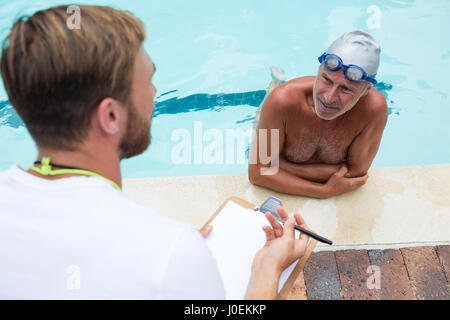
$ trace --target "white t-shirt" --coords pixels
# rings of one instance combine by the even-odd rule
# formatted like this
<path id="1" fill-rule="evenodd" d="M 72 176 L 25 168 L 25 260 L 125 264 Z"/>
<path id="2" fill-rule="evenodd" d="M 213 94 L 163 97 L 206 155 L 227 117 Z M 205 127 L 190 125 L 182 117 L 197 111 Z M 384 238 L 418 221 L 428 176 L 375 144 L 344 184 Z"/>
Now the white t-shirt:
<path id="1" fill-rule="evenodd" d="M 151 208 L 142 206 L 115 189 L 106 180 L 96 177 L 79 176 L 54 180 L 48 180 L 31 175 L 14 165 L 8 171 L 0 172 L 0 299 L 225 299 L 225 292 L 216 263 L 201 234 L 189 225 L 160 215 Z"/>

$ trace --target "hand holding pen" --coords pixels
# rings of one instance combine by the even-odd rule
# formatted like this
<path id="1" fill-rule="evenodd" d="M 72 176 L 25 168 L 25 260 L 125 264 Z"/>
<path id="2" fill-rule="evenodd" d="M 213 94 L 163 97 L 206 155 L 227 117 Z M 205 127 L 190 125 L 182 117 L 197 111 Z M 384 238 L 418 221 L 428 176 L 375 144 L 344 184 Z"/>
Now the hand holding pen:
<path id="1" fill-rule="evenodd" d="M 254 211 L 259 211 L 265 214 L 268 212 L 272 215 L 270 217 L 266 215 L 267 218 L 273 227 L 276 221 L 284 225 L 289 216 L 282 207 L 282 201 L 274 196 L 269 196 L 263 203 L 260 207 L 255 207 Z M 329 240 L 310 231 L 309 231 L 307 227 L 303 227 L 297 224 L 298 225 L 294 225 L 294 228 L 302 233 L 307 235 L 316 240 L 327 244 L 332 245 L 332 241 Z M 298 213 L 293 216 L 297 215 L 302 219 L 300 220 L 304 222 L 304 221 Z M 282 231 L 282 226 L 280 230 Z"/>
<path id="2" fill-rule="evenodd" d="M 289 216 L 286 212 L 283 207 L 279 206 L 275 208 L 278 214 L 279 215 L 275 215 L 269 212 L 269 211 L 265 213 L 265 215 L 274 230 L 275 233 L 281 236 L 283 232 L 283 228 L 280 223 L 284 224 L 289 217 Z M 299 231 L 321 242 L 331 245 L 332 241 L 329 240 L 309 231 L 307 226 L 302 217 L 297 213 L 295 213 L 294 216 L 298 223 L 294 227 L 294 229 Z M 301 224 L 297 221 L 302 221 L 302 224 Z"/>

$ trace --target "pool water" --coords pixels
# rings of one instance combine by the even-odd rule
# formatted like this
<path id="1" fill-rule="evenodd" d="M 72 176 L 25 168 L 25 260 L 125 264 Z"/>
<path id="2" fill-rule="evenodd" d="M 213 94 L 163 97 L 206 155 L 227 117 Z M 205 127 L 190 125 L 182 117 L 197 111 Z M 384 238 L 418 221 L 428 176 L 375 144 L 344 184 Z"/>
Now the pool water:
<path id="1" fill-rule="evenodd" d="M 249 136 L 232 145 L 227 133 L 247 133 L 251 130 L 256 112 L 271 79 L 269 67 L 275 65 L 283 68 L 288 79 L 316 74 L 318 67 L 317 57 L 324 52 L 331 42 L 345 32 L 356 29 L 366 30 L 376 38 L 382 49 L 377 88 L 386 98 L 389 109 L 389 118 L 379 151 L 373 163 L 374 167 L 404 166 L 450 163 L 449 89 L 447 84 L 450 67 L 450 42 L 447 37 L 450 26 L 450 3 L 445 0 L 425 1 L 339 1 L 321 1 L 317 4 L 300 1 L 243 1 L 231 0 L 219 3 L 214 1 L 95 1 L 95 3 L 131 11 L 146 24 L 147 39 L 144 45 L 157 66 L 154 82 L 158 90 L 152 127 L 152 144 L 144 154 L 122 162 L 124 178 L 213 174 L 246 173 Z M 20 119 L 9 104 L 2 84 L 0 90 L 0 170 L 5 170 L 15 163 L 27 168 L 35 159 L 37 151 Z M 0 37 L 4 38 L 16 17 L 66 2 L 60 1 L 26 1 L 16 2 L 0 1 Z M 191 148 L 180 148 L 186 141 L 182 137 L 190 139 Z M 226 159 L 231 149 L 235 160 Z M 94 1 L 80 1 L 79 4 L 94 4 Z"/>

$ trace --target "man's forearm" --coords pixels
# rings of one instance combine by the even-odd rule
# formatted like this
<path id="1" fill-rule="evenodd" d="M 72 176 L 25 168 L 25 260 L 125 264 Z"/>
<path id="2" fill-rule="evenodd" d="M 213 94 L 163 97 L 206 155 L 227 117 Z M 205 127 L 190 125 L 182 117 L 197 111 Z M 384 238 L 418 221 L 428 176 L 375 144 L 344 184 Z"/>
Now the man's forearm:
<path id="1" fill-rule="evenodd" d="M 255 167 L 253 173 L 249 173 L 250 181 L 254 184 L 265 187 L 280 192 L 290 194 L 299 195 L 322 199 L 330 197 L 326 185 L 310 181 L 296 176 L 280 168 L 278 170 L 276 174 L 263 175 L 259 173 L 260 167 Z"/>
<path id="2" fill-rule="evenodd" d="M 277 298 L 278 294 L 278 286 L 279 280 L 281 273 L 275 270 L 271 270 L 270 265 L 263 268 L 259 268 L 258 270 L 252 270 L 251 276 L 248 284 L 246 293 L 244 299 L 251 300 L 272 300 Z"/>
<path id="3" fill-rule="evenodd" d="M 345 177 L 349 178 L 360 177 L 366 175 L 368 171 L 368 169 L 366 169 L 358 168 L 354 166 L 352 168 L 350 165 L 349 170 L 345 176 Z"/>
<path id="4" fill-rule="evenodd" d="M 299 164 L 291 162 L 281 157 L 280 158 L 280 168 L 297 177 L 316 182 L 326 182 L 332 175 L 338 171 L 341 166 L 346 163 L 336 164 Z"/>

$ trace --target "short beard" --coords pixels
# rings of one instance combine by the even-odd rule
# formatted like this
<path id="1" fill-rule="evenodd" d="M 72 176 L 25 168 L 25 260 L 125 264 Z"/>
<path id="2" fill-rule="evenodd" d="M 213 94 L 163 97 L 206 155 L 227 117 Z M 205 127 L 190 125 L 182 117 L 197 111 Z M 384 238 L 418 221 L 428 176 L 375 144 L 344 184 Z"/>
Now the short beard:
<path id="1" fill-rule="evenodd" d="M 120 159 L 127 159 L 132 157 L 143 153 L 147 149 L 150 144 L 151 140 L 150 127 L 150 120 L 148 123 L 137 113 L 136 106 L 132 103 L 127 103 L 126 108 L 127 106 L 128 113 L 126 130 L 119 145 L 119 155 Z"/>
<path id="2" fill-rule="evenodd" d="M 331 120 L 335 119 L 340 116 L 352 109 L 355 106 L 362 96 L 366 91 L 366 89 L 363 89 L 356 99 L 349 104 L 349 105 L 344 108 L 341 109 L 341 110 L 330 117 L 327 117 L 321 116 L 319 111 L 318 110 L 320 101 L 317 97 L 316 89 L 316 85 L 318 77 L 317 76 L 314 83 L 313 92 L 313 99 L 315 112 L 318 117 L 324 120 Z M 368 90 L 369 86 L 367 86 Z"/>

